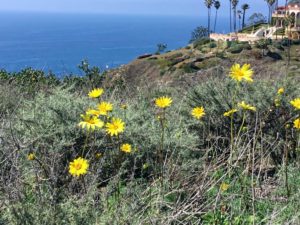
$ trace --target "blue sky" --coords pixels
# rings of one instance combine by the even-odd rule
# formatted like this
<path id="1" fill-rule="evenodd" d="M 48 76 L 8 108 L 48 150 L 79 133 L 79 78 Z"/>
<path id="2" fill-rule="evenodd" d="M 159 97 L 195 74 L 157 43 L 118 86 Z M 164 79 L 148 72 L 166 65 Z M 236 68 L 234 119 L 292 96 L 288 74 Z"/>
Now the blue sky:
<path id="1" fill-rule="evenodd" d="M 204 0 L 0 0 L 0 11 L 15 11 L 24 12 L 24 11 L 51 12 L 86 13 L 95 13 L 118 14 L 155 14 L 159 15 L 163 14 L 168 15 L 202 16 L 206 16 L 206 9 L 204 5 Z M 240 0 L 239 6 L 240 5 L 247 2 L 251 6 L 248 15 L 254 12 L 258 12 L 267 13 L 267 6 L 264 0 Z M 229 2 L 228 0 L 220 0 L 221 2 L 220 16 L 228 14 Z M 283 4 L 285 0 L 279 0 Z"/>

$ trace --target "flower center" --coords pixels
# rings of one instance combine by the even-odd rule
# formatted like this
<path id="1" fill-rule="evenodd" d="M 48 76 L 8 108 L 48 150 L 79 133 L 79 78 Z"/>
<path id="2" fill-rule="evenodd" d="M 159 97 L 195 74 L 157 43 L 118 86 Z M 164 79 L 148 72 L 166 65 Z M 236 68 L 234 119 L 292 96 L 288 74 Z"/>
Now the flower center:
<path id="1" fill-rule="evenodd" d="M 237 77 L 243 77 L 244 75 L 243 71 L 239 70 L 240 71 L 237 71 L 236 75 L 237 73 Z"/>
<path id="2" fill-rule="evenodd" d="M 114 130 L 118 130 L 119 128 L 120 127 L 116 124 L 113 124 L 113 128 Z"/>
<path id="3" fill-rule="evenodd" d="M 74 166 L 76 170 L 80 170 L 82 167 L 82 165 L 80 164 L 75 164 L 75 166 Z"/>

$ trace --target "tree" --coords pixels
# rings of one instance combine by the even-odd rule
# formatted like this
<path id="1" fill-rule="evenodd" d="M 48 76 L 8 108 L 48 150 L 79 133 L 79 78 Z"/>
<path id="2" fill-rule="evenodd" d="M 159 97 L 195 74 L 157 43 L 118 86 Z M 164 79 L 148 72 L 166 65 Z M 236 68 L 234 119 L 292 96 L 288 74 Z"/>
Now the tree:
<path id="1" fill-rule="evenodd" d="M 237 7 L 239 0 L 232 0 L 232 5 L 234 16 L 233 15 L 234 19 L 233 17 L 234 21 L 233 20 L 234 23 L 234 30 L 236 33 L 236 25 L 237 11 Z"/>
<path id="2" fill-rule="evenodd" d="M 250 8 L 248 4 L 243 4 L 241 7 L 241 8 L 243 12 L 242 24 L 242 28 L 246 27 L 245 26 L 245 20 L 246 10 L 248 10 Z"/>
<path id="3" fill-rule="evenodd" d="M 259 13 L 254 13 L 249 17 L 248 21 L 249 20 L 250 25 L 254 25 L 260 23 L 264 23 L 266 22 L 266 18 L 263 14 Z"/>
<path id="4" fill-rule="evenodd" d="M 191 36 L 191 38 L 190 43 L 191 43 L 197 40 L 208 37 L 208 32 L 207 28 L 201 26 L 196 28 L 195 28 L 192 33 Z"/>
<path id="5" fill-rule="evenodd" d="M 275 2 L 275 0 L 264 0 L 267 2 L 269 11 L 268 20 L 269 23 L 271 23 L 272 14 L 273 8 L 273 6 Z"/>
<path id="6" fill-rule="evenodd" d="M 161 43 L 157 44 L 157 49 L 156 54 L 159 54 L 163 52 L 167 49 L 167 44 L 166 44 Z"/>
<path id="7" fill-rule="evenodd" d="M 210 26 L 211 12 L 211 8 L 214 2 L 213 0 L 204 0 L 204 4 L 205 4 L 208 10 L 208 27 L 207 25 L 208 32 L 208 36 L 210 33 Z"/>
<path id="8" fill-rule="evenodd" d="M 232 12 L 231 14 L 232 6 L 232 0 L 229 0 L 229 10 L 230 8 L 229 12 L 230 16 L 229 14 L 230 20 L 230 33 L 232 30 Z"/>
<path id="9" fill-rule="evenodd" d="M 221 6 L 220 1 L 218 1 L 218 0 L 214 2 L 214 6 L 216 10 L 215 17 L 214 28 L 214 32 L 216 32 L 216 27 L 217 21 L 218 11 L 220 7 Z"/>
<path id="10" fill-rule="evenodd" d="M 242 16 L 240 15 L 242 15 L 242 11 L 240 10 L 237 11 L 239 22 L 239 31 L 241 28 L 241 20 Z"/>

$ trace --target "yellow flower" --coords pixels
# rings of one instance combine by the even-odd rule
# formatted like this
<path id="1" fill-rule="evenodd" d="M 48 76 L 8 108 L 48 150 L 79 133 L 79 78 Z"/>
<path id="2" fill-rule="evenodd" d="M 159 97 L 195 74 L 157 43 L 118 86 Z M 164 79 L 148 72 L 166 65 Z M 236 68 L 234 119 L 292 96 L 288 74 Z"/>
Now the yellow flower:
<path id="1" fill-rule="evenodd" d="M 31 153 L 27 155 L 27 159 L 31 161 L 34 160 L 36 159 L 34 158 L 36 158 L 34 153 Z"/>
<path id="2" fill-rule="evenodd" d="M 143 169 L 147 169 L 149 166 L 149 164 L 148 163 L 144 163 L 142 166 Z"/>
<path id="3" fill-rule="evenodd" d="M 113 105 L 111 103 L 107 102 L 101 102 L 98 106 L 98 110 L 100 113 L 100 115 L 107 115 L 108 113 L 109 112 L 113 110 Z"/>
<path id="4" fill-rule="evenodd" d="M 299 129 L 300 129 L 300 118 L 296 119 L 293 123 L 294 123 L 294 128 Z"/>
<path id="5" fill-rule="evenodd" d="M 228 111 L 223 114 L 225 117 L 230 117 L 239 110 L 236 109 L 232 109 Z"/>
<path id="6" fill-rule="evenodd" d="M 126 153 L 130 153 L 132 148 L 130 144 L 126 143 L 127 144 L 123 144 L 120 149 L 122 149 L 120 150 Z"/>
<path id="7" fill-rule="evenodd" d="M 230 76 L 231 78 L 239 82 L 242 82 L 240 81 L 244 80 L 248 82 L 253 82 L 252 75 L 253 75 L 253 71 L 250 67 L 250 64 L 244 64 L 241 68 L 240 64 L 235 64 L 231 67 Z"/>
<path id="8" fill-rule="evenodd" d="M 282 95 L 284 92 L 285 91 L 283 87 L 282 87 L 278 89 L 277 94 Z"/>
<path id="9" fill-rule="evenodd" d="M 155 101 L 156 106 L 160 108 L 166 108 L 170 106 L 172 102 L 172 99 L 170 97 L 162 96 L 164 97 L 157 98 Z"/>
<path id="10" fill-rule="evenodd" d="M 250 105 L 245 103 L 243 100 L 242 102 L 238 103 L 238 106 L 245 110 L 247 110 L 256 111 L 256 107 Z"/>
<path id="11" fill-rule="evenodd" d="M 291 104 L 294 108 L 299 110 L 300 108 L 300 98 L 297 98 L 295 99 L 290 102 Z"/>
<path id="12" fill-rule="evenodd" d="M 102 153 L 96 153 L 95 155 L 96 159 L 100 159 L 102 157 Z"/>
<path id="13" fill-rule="evenodd" d="M 278 107 L 280 106 L 280 99 L 276 98 L 274 101 L 275 106 Z"/>
<path id="14" fill-rule="evenodd" d="M 228 190 L 230 185 L 223 182 L 220 186 L 220 190 L 223 192 L 227 191 Z"/>
<path id="15" fill-rule="evenodd" d="M 82 121 L 78 124 L 82 129 L 86 128 L 88 131 L 91 130 L 95 130 L 97 128 L 102 128 L 104 126 L 104 122 L 102 121 L 98 118 L 97 117 L 92 115 L 84 114 L 85 115 L 81 115 L 81 116 L 83 120 L 84 121 Z"/>
<path id="16" fill-rule="evenodd" d="M 88 109 L 86 112 L 87 115 L 96 116 L 97 118 L 100 114 L 100 111 L 93 109 Z"/>
<path id="17" fill-rule="evenodd" d="M 111 136 L 115 136 L 119 134 L 120 133 L 124 132 L 125 126 L 125 124 L 121 119 L 117 118 L 112 118 L 112 119 L 111 123 L 107 123 L 106 126 L 106 132 Z"/>
<path id="18" fill-rule="evenodd" d="M 124 110 L 128 109 L 127 108 L 127 105 L 125 104 L 121 104 L 120 108 Z"/>
<path id="19" fill-rule="evenodd" d="M 203 107 L 199 106 L 200 107 L 194 107 L 196 108 L 192 109 L 191 114 L 194 118 L 199 119 L 200 119 L 205 115 L 205 111 Z"/>
<path id="20" fill-rule="evenodd" d="M 97 98 L 101 96 L 103 94 L 104 90 L 101 88 L 98 88 L 94 89 L 88 93 L 88 96 L 91 98 Z"/>
<path id="21" fill-rule="evenodd" d="M 70 162 L 69 167 L 69 173 L 74 176 L 78 176 L 86 174 L 89 166 L 88 160 L 87 160 L 83 158 L 79 157 L 72 162 Z"/>

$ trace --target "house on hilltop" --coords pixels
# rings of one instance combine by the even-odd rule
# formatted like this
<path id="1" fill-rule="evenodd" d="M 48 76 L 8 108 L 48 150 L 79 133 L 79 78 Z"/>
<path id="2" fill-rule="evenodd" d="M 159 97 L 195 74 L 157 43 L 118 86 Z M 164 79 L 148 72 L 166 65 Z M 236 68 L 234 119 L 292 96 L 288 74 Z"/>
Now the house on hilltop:
<path id="1" fill-rule="evenodd" d="M 277 7 L 272 15 L 272 24 L 278 28 L 283 28 L 286 22 L 287 24 L 288 22 L 288 26 L 285 32 L 287 36 L 288 34 L 291 38 L 296 39 L 300 39 L 300 0 L 290 0 L 287 5 L 288 6 L 281 6 Z"/>
<path id="2" fill-rule="evenodd" d="M 238 32 L 226 34 L 211 33 L 209 37 L 215 40 L 231 41 L 235 40 L 253 42 L 257 41 L 261 39 L 279 39 L 287 37 L 291 39 L 296 39 L 300 40 L 300 0 L 290 0 L 286 6 L 281 6 L 277 7 L 272 15 L 272 20 L 271 24 L 259 24 L 251 25 L 245 28 Z"/>

